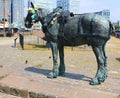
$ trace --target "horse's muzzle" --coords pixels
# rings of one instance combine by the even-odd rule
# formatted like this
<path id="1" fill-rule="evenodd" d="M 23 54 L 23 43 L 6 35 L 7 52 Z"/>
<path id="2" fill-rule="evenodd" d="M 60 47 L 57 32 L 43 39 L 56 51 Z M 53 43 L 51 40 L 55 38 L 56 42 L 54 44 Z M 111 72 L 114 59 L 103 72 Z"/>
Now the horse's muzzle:
<path id="1" fill-rule="evenodd" d="M 30 28 L 31 28 L 33 24 L 28 22 L 25 22 L 25 27 Z"/>

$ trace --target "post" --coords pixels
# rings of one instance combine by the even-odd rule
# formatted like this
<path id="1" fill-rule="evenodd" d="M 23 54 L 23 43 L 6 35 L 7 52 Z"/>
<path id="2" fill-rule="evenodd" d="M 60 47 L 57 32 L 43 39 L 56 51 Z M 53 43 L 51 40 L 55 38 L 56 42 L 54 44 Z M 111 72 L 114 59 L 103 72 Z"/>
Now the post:
<path id="1" fill-rule="evenodd" d="M 5 24 L 6 12 L 6 0 L 4 0 L 4 38 L 6 35 Z"/>
<path id="2" fill-rule="evenodd" d="M 9 26 L 9 30 L 8 31 L 10 37 L 12 35 L 11 26 L 11 19 L 10 19 L 11 17 L 11 13 L 9 11 L 8 15 L 9 19 L 8 17 Z"/>

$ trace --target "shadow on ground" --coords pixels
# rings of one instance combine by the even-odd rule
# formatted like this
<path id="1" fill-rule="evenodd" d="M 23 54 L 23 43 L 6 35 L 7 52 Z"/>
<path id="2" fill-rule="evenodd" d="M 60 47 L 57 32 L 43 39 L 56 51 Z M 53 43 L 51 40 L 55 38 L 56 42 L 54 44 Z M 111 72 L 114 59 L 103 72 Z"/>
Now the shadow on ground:
<path id="1" fill-rule="evenodd" d="M 73 79 L 86 81 L 88 82 L 92 79 L 89 77 L 84 75 L 73 73 L 66 72 L 64 77 L 67 78 Z M 44 69 L 40 69 L 32 67 L 29 67 L 24 69 L 27 71 L 28 71 L 36 73 L 42 74 L 46 76 L 48 75 L 49 72 L 50 74 L 51 70 Z"/>
<path id="2" fill-rule="evenodd" d="M 116 58 L 116 61 L 117 59 L 120 63 L 120 58 Z"/>

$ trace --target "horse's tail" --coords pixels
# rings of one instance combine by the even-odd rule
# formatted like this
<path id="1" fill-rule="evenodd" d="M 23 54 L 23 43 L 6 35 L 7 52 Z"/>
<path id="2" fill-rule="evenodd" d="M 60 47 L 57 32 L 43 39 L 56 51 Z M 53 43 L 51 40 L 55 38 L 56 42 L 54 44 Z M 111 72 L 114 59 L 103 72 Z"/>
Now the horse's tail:
<path id="1" fill-rule="evenodd" d="M 108 39 L 110 39 L 110 36 L 114 34 L 115 30 L 114 26 L 111 22 L 110 20 L 109 22 L 109 32 Z"/>
<path id="2" fill-rule="evenodd" d="M 109 33 L 112 34 L 116 31 L 115 30 L 114 25 L 109 21 L 109 28 L 110 26 Z"/>

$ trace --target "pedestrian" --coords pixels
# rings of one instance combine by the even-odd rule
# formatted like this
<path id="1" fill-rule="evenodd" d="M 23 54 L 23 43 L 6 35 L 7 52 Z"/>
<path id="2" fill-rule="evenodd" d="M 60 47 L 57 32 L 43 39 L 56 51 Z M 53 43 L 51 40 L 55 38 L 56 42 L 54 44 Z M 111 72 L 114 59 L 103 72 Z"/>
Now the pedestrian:
<path id="1" fill-rule="evenodd" d="M 23 51 L 24 49 L 24 35 L 22 30 L 20 30 L 19 33 L 19 42 L 22 49 Z"/>
<path id="2" fill-rule="evenodd" d="M 14 39 L 14 43 L 13 47 L 16 48 L 17 46 L 17 45 L 18 33 L 14 33 L 15 38 Z"/>
<path id="3" fill-rule="evenodd" d="M 17 45 L 16 42 L 18 38 L 17 36 L 14 40 L 14 47 L 16 48 Z"/>

